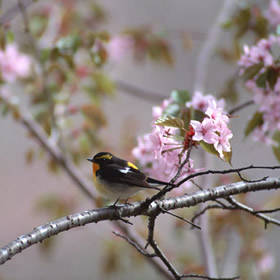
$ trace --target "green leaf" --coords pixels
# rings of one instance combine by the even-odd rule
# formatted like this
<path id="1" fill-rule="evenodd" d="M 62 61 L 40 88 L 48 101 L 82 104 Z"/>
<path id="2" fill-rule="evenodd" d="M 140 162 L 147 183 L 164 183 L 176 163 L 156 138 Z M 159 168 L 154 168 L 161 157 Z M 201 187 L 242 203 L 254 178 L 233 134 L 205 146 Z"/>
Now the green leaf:
<path id="1" fill-rule="evenodd" d="M 95 105 L 91 104 L 86 104 L 81 106 L 81 111 L 83 114 L 87 119 L 89 121 L 92 128 L 93 129 L 100 128 L 98 127 L 103 127 L 107 125 L 107 122 L 104 114 L 100 108 Z"/>
<path id="2" fill-rule="evenodd" d="M 266 71 L 260 75 L 259 76 L 256 81 L 257 86 L 261 88 L 265 88 L 266 87 L 266 83 L 268 78 L 268 71 Z"/>
<path id="3" fill-rule="evenodd" d="M 267 71 L 267 80 L 271 89 L 273 90 L 278 78 L 278 71 L 275 69 L 271 67 L 269 67 Z"/>
<path id="4" fill-rule="evenodd" d="M 255 26 L 253 29 L 255 31 L 259 38 L 266 38 L 268 34 L 268 20 L 266 18 L 262 16 L 258 16 L 256 19 Z"/>
<path id="5" fill-rule="evenodd" d="M 113 95 L 113 94 L 115 90 L 115 85 L 113 81 L 106 75 L 102 72 L 95 72 L 93 75 L 93 88 L 94 88 L 96 93 L 101 94 Z"/>
<path id="6" fill-rule="evenodd" d="M 232 164 L 231 165 L 232 153 L 232 148 L 231 146 L 231 151 L 229 152 L 223 152 L 224 156 L 224 161 L 228 162 L 231 166 Z"/>
<path id="7" fill-rule="evenodd" d="M 242 9 L 237 14 L 233 20 L 237 30 L 235 36 L 238 38 L 242 37 L 248 30 L 250 26 L 251 14 L 251 10 L 247 7 Z"/>
<path id="8" fill-rule="evenodd" d="M 278 131 L 274 133 L 273 138 L 273 140 L 279 145 L 275 146 L 273 144 L 273 151 L 275 155 L 275 156 L 280 163 L 280 131 Z"/>
<path id="9" fill-rule="evenodd" d="M 219 153 L 218 152 L 215 148 L 213 144 L 209 144 L 203 141 L 201 141 L 199 142 L 202 148 L 207 152 L 211 154 L 215 155 L 219 157 Z"/>
<path id="10" fill-rule="evenodd" d="M 2 116 L 6 116 L 7 115 L 9 111 L 9 108 L 5 103 L 1 105 L 1 112 Z"/>
<path id="11" fill-rule="evenodd" d="M 190 95 L 188 91 L 186 90 L 173 90 L 171 93 L 171 97 L 176 103 L 184 105 L 186 105 L 184 104 L 190 100 Z"/>
<path id="12" fill-rule="evenodd" d="M 202 121 L 205 117 L 206 116 L 204 112 L 203 114 L 203 112 L 198 110 L 194 110 L 193 113 L 193 117 L 191 118 L 198 121 Z"/>
<path id="13" fill-rule="evenodd" d="M 255 77 L 262 68 L 263 66 L 263 64 L 261 63 L 257 64 L 256 64 L 249 67 L 244 71 L 243 77 L 245 81 L 249 80 Z"/>
<path id="14" fill-rule="evenodd" d="M 221 24 L 221 27 L 225 29 L 228 29 L 232 27 L 233 23 L 231 20 L 227 20 Z"/>
<path id="15" fill-rule="evenodd" d="M 189 129 L 189 125 L 191 120 L 192 110 L 191 108 L 186 108 L 186 107 L 181 111 L 180 116 L 180 117 L 183 121 L 186 129 Z"/>
<path id="16" fill-rule="evenodd" d="M 43 63 L 47 62 L 47 61 L 50 57 L 51 53 L 51 50 L 46 48 L 41 50 L 40 51 L 40 55 L 39 53 L 40 57 L 40 61 Z"/>
<path id="17" fill-rule="evenodd" d="M 163 116 L 161 117 L 155 121 L 155 124 L 161 126 L 173 127 L 181 129 L 185 128 L 184 127 L 184 123 L 182 119 L 171 116 Z"/>
<path id="18" fill-rule="evenodd" d="M 75 34 L 72 34 L 65 37 L 60 38 L 57 43 L 56 46 L 59 50 L 60 52 L 65 53 L 71 53 L 75 52 L 78 48 L 80 44 L 80 38 L 79 36 Z"/>
<path id="19" fill-rule="evenodd" d="M 279 35 L 280 35 L 280 25 L 278 23 L 276 30 L 276 34 Z"/>
<path id="20" fill-rule="evenodd" d="M 164 110 L 163 115 L 170 115 L 175 117 L 179 115 L 180 109 L 180 108 L 179 104 L 169 104 L 171 105 L 167 105 L 169 106 Z"/>
<path id="21" fill-rule="evenodd" d="M 7 43 L 11 43 L 10 44 L 14 42 L 14 33 L 10 30 L 9 30 L 4 34 L 6 35 Z"/>
<path id="22" fill-rule="evenodd" d="M 221 158 L 218 152 L 215 148 L 213 144 L 209 144 L 203 141 L 201 141 L 199 142 L 202 147 L 205 151 L 218 157 L 224 161 L 228 162 L 231 166 L 232 151 L 228 152 L 223 152 L 224 156 L 224 158 Z"/>
<path id="23" fill-rule="evenodd" d="M 247 136 L 257 127 L 263 124 L 263 114 L 257 111 L 248 123 L 245 130 L 245 136 Z"/>

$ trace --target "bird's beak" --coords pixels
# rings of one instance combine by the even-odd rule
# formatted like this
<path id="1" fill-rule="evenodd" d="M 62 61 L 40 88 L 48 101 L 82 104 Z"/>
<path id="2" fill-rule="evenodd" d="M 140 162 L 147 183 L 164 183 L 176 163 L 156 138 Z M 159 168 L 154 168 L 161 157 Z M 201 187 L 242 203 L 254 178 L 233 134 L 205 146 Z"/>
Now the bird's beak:
<path id="1" fill-rule="evenodd" d="M 86 159 L 91 162 L 94 162 L 94 160 L 90 158 Z"/>

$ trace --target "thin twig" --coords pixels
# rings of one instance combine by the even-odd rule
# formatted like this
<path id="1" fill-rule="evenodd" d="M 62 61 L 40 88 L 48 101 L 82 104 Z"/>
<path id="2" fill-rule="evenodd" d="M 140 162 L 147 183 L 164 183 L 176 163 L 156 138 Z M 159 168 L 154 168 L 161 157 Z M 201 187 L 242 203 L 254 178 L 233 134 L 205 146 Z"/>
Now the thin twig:
<path id="1" fill-rule="evenodd" d="M 237 200 L 230 196 L 230 197 L 227 198 L 227 201 L 236 207 L 241 210 L 243 210 L 263 220 L 264 221 L 265 229 L 266 229 L 268 224 L 271 223 L 280 226 L 280 221 L 276 219 L 269 217 L 263 214 L 259 213 L 252 208 L 249 207 L 237 201 Z"/>
<path id="2" fill-rule="evenodd" d="M 255 210 L 256 213 L 274 213 L 280 211 L 280 208 L 276 208 L 274 209 L 260 210 Z"/>
<path id="3" fill-rule="evenodd" d="M 163 213 L 168 214 L 178 219 L 182 220 L 187 223 L 191 225 L 192 225 L 192 227 L 196 228 L 200 230 L 201 230 L 201 227 L 188 220 L 184 218 L 169 211 L 163 210 L 165 209 L 160 208 Z"/>
<path id="4" fill-rule="evenodd" d="M 264 169 L 273 170 L 280 169 L 280 166 L 260 166 L 250 165 L 248 166 L 234 169 L 220 170 L 214 170 L 208 169 L 210 170 L 195 173 L 188 176 L 176 184 L 177 186 L 178 187 L 187 181 L 193 178 L 204 175 L 212 174 L 226 174 L 235 173 L 239 173 L 243 171 L 254 169 Z M 171 187 L 174 188 L 174 187 L 175 186 Z"/>
<path id="5" fill-rule="evenodd" d="M 141 88 L 123 81 L 118 80 L 114 82 L 116 83 L 118 89 L 124 92 L 139 98 L 147 100 L 154 102 L 160 102 L 167 98 L 166 96 L 160 93 L 153 92 L 153 91 Z"/>
<path id="6" fill-rule="evenodd" d="M 126 236 L 129 240 L 137 246 L 137 247 L 142 248 L 145 246 L 143 239 L 132 227 L 129 227 L 124 224 L 119 222 L 120 221 L 113 221 L 113 222 Z M 159 258 L 153 258 L 150 262 L 150 263 L 154 268 L 157 272 L 164 276 L 166 280 L 167 279 L 172 280 L 173 278 L 169 271 L 168 271 L 166 267 L 161 261 Z"/>
<path id="7" fill-rule="evenodd" d="M 259 179 L 253 180 L 248 180 L 243 177 L 239 171 L 238 174 L 238 175 L 241 180 L 245 182 L 251 183 L 264 181 L 265 180 L 270 177 L 266 176 L 265 176 Z"/>
<path id="8" fill-rule="evenodd" d="M 249 106 L 254 104 L 254 101 L 252 100 L 248 100 L 250 101 L 247 101 L 231 109 L 228 113 L 230 115 L 232 115 L 237 112 Z"/>
<path id="9" fill-rule="evenodd" d="M 180 275 L 177 271 L 176 269 L 167 258 L 154 239 L 154 233 L 155 223 L 157 216 L 158 215 L 153 215 L 149 217 L 148 228 L 148 235 L 147 244 L 149 244 L 153 249 L 155 253 L 162 261 L 171 273 L 175 279 L 179 280 L 180 279 Z"/>
<path id="10" fill-rule="evenodd" d="M 13 18 L 17 16 L 20 11 L 20 8 L 18 4 L 15 4 L 4 13 L 0 16 L 0 25 L 5 25 L 9 23 Z M 38 2 L 37 0 L 22 0 L 22 5 L 25 9 L 32 4 Z"/>
<path id="11" fill-rule="evenodd" d="M 227 278 L 221 277 L 223 278 L 215 278 L 207 276 L 200 275 L 196 274 L 183 274 L 181 277 L 181 279 L 186 278 L 197 278 L 211 280 L 233 280 L 240 279 L 240 276 L 233 277 Z"/>
<path id="12" fill-rule="evenodd" d="M 224 209 L 224 207 L 220 205 L 209 205 L 205 207 L 194 215 L 191 220 L 193 222 L 207 211 L 213 209 Z"/>
<path id="13" fill-rule="evenodd" d="M 152 257 L 150 258 L 157 257 L 157 255 L 155 254 L 151 254 L 147 252 L 136 243 L 126 236 L 118 232 L 114 231 L 112 233 L 119 237 L 124 239 L 125 240 L 137 250 L 138 252 L 147 257 Z"/>

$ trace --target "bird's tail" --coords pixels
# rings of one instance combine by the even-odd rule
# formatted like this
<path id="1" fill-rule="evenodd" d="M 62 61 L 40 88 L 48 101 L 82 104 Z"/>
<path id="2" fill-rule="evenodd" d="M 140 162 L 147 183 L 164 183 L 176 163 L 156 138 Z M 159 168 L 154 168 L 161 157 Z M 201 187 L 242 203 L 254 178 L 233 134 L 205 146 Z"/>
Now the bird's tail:
<path id="1" fill-rule="evenodd" d="M 146 181 L 151 184 L 162 185 L 176 186 L 174 184 L 158 180 L 148 177 Z"/>

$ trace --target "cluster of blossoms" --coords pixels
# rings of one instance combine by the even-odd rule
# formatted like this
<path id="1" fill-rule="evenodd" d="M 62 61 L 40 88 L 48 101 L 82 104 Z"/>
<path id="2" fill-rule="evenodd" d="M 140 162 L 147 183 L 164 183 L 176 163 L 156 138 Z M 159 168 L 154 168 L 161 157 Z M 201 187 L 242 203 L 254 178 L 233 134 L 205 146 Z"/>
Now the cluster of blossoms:
<path id="1" fill-rule="evenodd" d="M 0 50 L 0 68 L 2 79 L 6 82 L 10 82 L 10 83 L 14 82 L 17 78 L 25 78 L 30 74 L 31 68 L 31 61 L 30 57 L 19 52 L 17 46 L 14 44 L 7 44 L 5 50 Z"/>
<path id="2" fill-rule="evenodd" d="M 279 50 L 280 44 L 280 37 L 272 35 L 266 39 L 262 39 L 254 46 L 250 48 L 248 46 L 244 46 L 244 53 L 240 59 L 239 64 L 241 67 L 241 74 L 243 74 L 247 69 L 255 67 L 257 73 L 246 82 L 246 87 L 251 90 L 254 95 L 254 102 L 259 106 L 258 111 L 261 115 L 261 120 L 253 131 L 253 136 L 254 140 L 270 145 L 275 144 L 272 138 L 274 133 L 280 130 L 280 79 L 277 59 L 274 54 L 275 51 Z"/>
<path id="3" fill-rule="evenodd" d="M 196 92 L 193 97 L 192 101 L 187 103 L 187 107 L 192 107 L 196 110 L 202 111 L 206 115 L 201 122 L 192 119 L 190 123 L 194 130 L 195 133 L 192 139 L 196 141 L 203 141 L 208 144 L 213 144 L 220 157 L 224 159 L 224 152 L 231 152 L 230 139 L 234 136 L 228 126 L 229 118 L 224 110 L 224 100 L 222 99 L 218 101 L 211 95 L 203 96 L 200 92 Z"/>
<path id="4" fill-rule="evenodd" d="M 186 131 L 185 138 L 179 136 L 179 129 L 177 128 L 155 125 L 153 125 L 153 131 L 150 133 L 138 138 L 138 144 L 132 151 L 134 157 L 138 160 L 140 164 L 150 176 L 164 181 L 171 180 L 177 172 L 180 165 L 180 157 L 182 162 L 186 156 L 186 136 L 190 137 L 194 144 L 203 141 L 214 146 L 222 159 L 224 157 L 223 152 L 229 152 L 231 149 L 229 140 L 232 138 L 232 133 L 228 127 L 229 118 L 225 113 L 223 108 L 224 104 L 223 100 L 217 101 L 214 96 L 210 95 L 203 96 L 200 92 L 196 92 L 191 101 L 186 103 L 183 110 L 194 110 L 202 112 L 205 117 L 201 121 L 193 120 L 190 121 L 190 131 Z M 160 117 L 164 116 L 167 108 L 173 103 L 173 99 L 163 100 L 162 106 L 153 107 L 153 117 L 155 122 Z M 202 169 L 194 169 L 194 162 L 191 158 L 188 163 L 183 168 L 180 177 L 185 177 Z M 190 186 L 189 181 L 180 189 L 180 193 L 186 188 Z"/>

